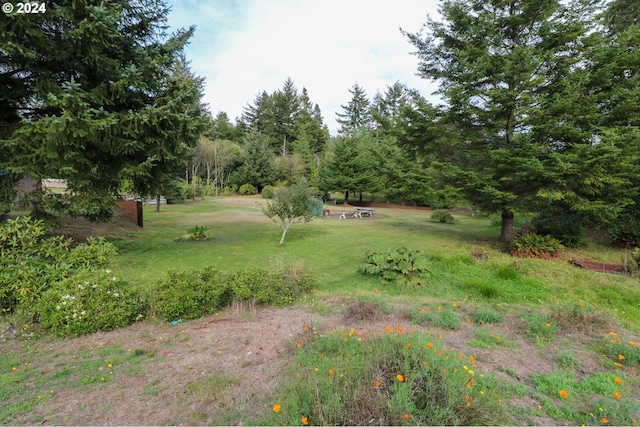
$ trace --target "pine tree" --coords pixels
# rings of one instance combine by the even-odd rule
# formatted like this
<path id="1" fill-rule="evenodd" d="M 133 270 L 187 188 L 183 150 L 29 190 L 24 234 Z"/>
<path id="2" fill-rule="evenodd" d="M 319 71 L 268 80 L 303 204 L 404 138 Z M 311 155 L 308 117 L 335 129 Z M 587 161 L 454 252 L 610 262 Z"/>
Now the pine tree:
<path id="1" fill-rule="evenodd" d="M 418 51 L 420 76 L 441 81 L 440 92 L 448 103 L 447 117 L 452 135 L 449 139 L 449 151 L 457 157 L 447 164 L 452 178 L 470 200 L 485 210 L 502 212 L 501 241 L 509 245 L 513 238 L 513 211 L 534 209 L 541 191 L 563 186 L 556 141 L 541 140 L 531 128 L 540 124 L 538 107 L 541 100 L 561 89 L 556 83 L 562 81 L 581 59 L 580 44 L 590 28 L 580 15 L 590 11 L 578 1 L 566 5 L 556 0 L 488 0 L 445 0 L 439 9 L 444 21 L 428 21 L 422 34 L 406 34 Z"/>
<path id="2" fill-rule="evenodd" d="M 370 103 L 364 90 L 358 83 L 355 83 L 349 91 L 352 96 L 351 99 L 347 105 L 341 105 L 344 113 L 336 113 L 337 118 L 336 121 L 340 126 L 339 133 L 341 136 L 352 137 L 363 131 L 370 129 L 372 125 L 370 110 Z"/>
<path id="3" fill-rule="evenodd" d="M 180 30 L 168 37 L 164 34 L 169 7 L 161 0 L 96 2 L 88 0 L 74 0 L 48 4 L 46 14 L 6 15 L 0 22 L 0 64 L 0 99 L 4 105 L 0 109 L 0 168 L 37 178 L 65 178 L 73 199 L 57 199 L 59 208 L 94 219 L 104 219 L 110 216 L 115 194 L 123 179 L 132 176 L 151 176 L 163 162 L 184 152 L 183 146 L 188 146 L 198 139 L 191 136 L 200 131 L 189 106 L 195 93 L 172 75 L 172 68 L 195 29 Z"/>

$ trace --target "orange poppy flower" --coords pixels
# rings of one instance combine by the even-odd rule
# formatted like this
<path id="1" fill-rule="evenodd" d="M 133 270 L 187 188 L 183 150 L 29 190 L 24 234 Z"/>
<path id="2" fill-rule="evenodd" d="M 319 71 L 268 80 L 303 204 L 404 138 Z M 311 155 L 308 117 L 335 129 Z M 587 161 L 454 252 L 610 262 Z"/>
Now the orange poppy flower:
<path id="1" fill-rule="evenodd" d="M 621 394 L 620 393 L 616 391 L 613 395 L 614 395 L 614 398 L 619 399 L 621 398 Z"/>
<path id="2" fill-rule="evenodd" d="M 281 410 L 281 405 L 276 403 L 276 404 L 273 405 L 273 411 L 277 413 Z"/>
<path id="3" fill-rule="evenodd" d="M 403 382 L 405 381 L 405 377 L 401 374 L 398 374 L 397 373 L 396 378 L 399 382 Z"/>
<path id="4" fill-rule="evenodd" d="M 559 393 L 561 397 L 566 399 L 567 397 L 568 399 L 568 392 L 562 389 L 562 390 L 559 391 Z"/>
<path id="5" fill-rule="evenodd" d="M 309 424 L 308 419 L 307 417 L 303 417 L 302 419 L 301 417 L 301 422 L 303 425 L 307 425 Z"/>

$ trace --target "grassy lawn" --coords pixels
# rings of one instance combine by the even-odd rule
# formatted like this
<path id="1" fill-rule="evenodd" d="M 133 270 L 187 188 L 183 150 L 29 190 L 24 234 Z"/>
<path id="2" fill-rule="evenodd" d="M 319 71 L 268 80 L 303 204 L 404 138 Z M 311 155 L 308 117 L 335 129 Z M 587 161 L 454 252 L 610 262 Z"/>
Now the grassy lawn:
<path id="1" fill-rule="evenodd" d="M 213 265 L 226 272 L 275 263 L 302 263 L 319 277 L 315 291 L 289 308 L 220 313 L 203 319 L 172 324 L 151 319 L 112 332 L 67 339 L 39 336 L 35 325 L 23 324 L 15 339 L 6 338 L 0 324 L 0 424 L 45 424 L 149 423 L 163 425 L 188 424 L 339 425 L 344 424 L 442 425 L 457 424 L 506 425 L 636 425 L 640 414 L 640 289 L 637 278 L 597 273 L 570 265 L 571 259 L 618 263 L 623 252 L 597 244 L 566 252 L 552 261 L 514 258 L 499 251 L 495 240 L 500 230 L 488 219 L 457 212 L 454 225 L 431 221 L 430 211 L 377 207 L 373 218 L 338 220 L 342 206 L 329 206 L 332 216 L 292 226 L 283 245 L 278 245 L 281 230 L 262 214 L 257 204 L 266 202 L 259 197 L 231 197 L 165 206 L 158 212 L 145 208 L 145 227 L 110 238 L 120 251 L 112 272 L 141 290 L 172 269 L 202 268 Z M 381 252 L 402 247 L 421 251 L 426 272 L 420 282 L 409 285 L 388 284 L 360 272 L 367 252 Z M 204 241 L 178 241 L 194 225 L 207 227 L 212 239 Z"/>
<path id="2" fill-rule="evenodd" d="M 136 232 L 132 239 L 115 242 L 120 252 L 118 272 L 134 285 L 141 286 L 154 281 L 166 270 L 215 265 L 222 270 L 240 269 L 250 264 L 263 266 L 275 261 L 289 262 L 299 260 L 318 274 L 318 291 L 322 294 L 341 292 L 368 292 L 382 287 L 379 281 L 362 276 L 359 272 L 366 251 L 382 251 L 403 246 L 421 251 L 428 256 L 431 265 L 428 285 L 410 291 L 392 287 L 382 290 L 389 295 L 410 300 L 417 296 L 466 301 L 487 301 L 506 304 L 555 305 L 582 300 L 610 311 L 629 329 L 640 332 L 640 291 L 634 278 L 596 273 L 574 267 L 566 261 L 574 257 L 617 262 L 622 252 L 595 245 L 588 249 L 569 251 L 558 260 L 550 261 L 513 258 L 496 250 L 495 238 L 500 232 L 486 219 L 457 214 L 455 224 L 443 224 L 430 220 L 430 212 L 421 210 L 377 208 L 374 218 L 339 220 L 335 217 L 315 219 L 308 224 L 295 224 L 291 229 L 284 244 L 279 246 L 280 229 L 260 212 L 257 204 L 266 202 L 258 197 L 237 198 L 206 198 L 203 202 L 164 206 L 159 214 L 146 208 L 144 229 Z M 213 239 L 202 242 L 175 242 L 194 225 L 207 226 Z M 476 263 L 472 253 L 485 253 L 487 260 Z M 341 206 L 329 206 L 334 214 L 342 211 Z"/>

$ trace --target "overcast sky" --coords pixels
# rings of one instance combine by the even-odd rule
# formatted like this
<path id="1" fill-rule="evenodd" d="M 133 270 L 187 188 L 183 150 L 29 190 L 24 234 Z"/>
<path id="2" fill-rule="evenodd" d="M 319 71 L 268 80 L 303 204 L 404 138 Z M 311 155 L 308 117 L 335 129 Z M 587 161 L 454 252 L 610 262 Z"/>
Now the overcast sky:
<path id="1" fill-rule="evenodd" d="M 219 111 L 225 111 L 232 121 L 241 115 L 243 107 L 254 100 L 255 96 L 265 90 L 270 93 L 282 87 L 287 77 L 291 77 L 298 89 L 307 88 L 312 102 L 319 104 L 325 121 L 332 134 L 336 134 L 335 116 L 350 99 L 349 89 L 357 82 L 364 88 L 370 100 L 377 91 L 382 92 L 397 80 L 429 97 L 436 87 L 433 83 L 416 76 L 417 58 L 410 54 L 414 49 L 400 32 L 400 27 L 410 32 L 418 32 L 428 15 L 437 16 L 437 0 L 167 0 L 172 9 L 168 22 L 172 30 L 196 25 L 196 33 L 186 51 L 193 71 L 206 79 L 205 100 L 214 116 Z"/>

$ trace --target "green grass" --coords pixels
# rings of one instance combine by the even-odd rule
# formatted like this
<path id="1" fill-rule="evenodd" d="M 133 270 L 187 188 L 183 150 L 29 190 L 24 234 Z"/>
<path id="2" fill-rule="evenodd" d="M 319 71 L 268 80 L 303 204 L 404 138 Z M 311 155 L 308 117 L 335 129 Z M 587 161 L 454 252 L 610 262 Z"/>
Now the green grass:
<path id="1" fill-rule="evenodd" d="M 132 233 L 132 237 L 113 241 L 120 251 L 113 272 L 140 289 L 158 281 L 170 269 L 202 268 L 213 265 L 225 272 L 237 271 L 251 265 L 262 267 L 275 262 L 291 263 L 300 260 L 318 275 L 317 287 L 296 304 L 314 316 L 300 348 L 282 349 L 283 357 L 295 357 L 280 379 L 276 395 L 258 395 L 256 405 L 282 405 L 279 411 L 260 412 L 257 419 L 242 418 L 246 423 L 299 425 L 304 417 L 311 424 L 362 424 L 374 417 L 379 424 L 531 424 L 540 414 L 566 424 L 602 424 L 603 417 L 613 424 L 632 424 L 637 417 L 640 382 L 633 376 L 640 364 L 640 349 L 634 340 L 640 330 L 640 290 L 637 279 L 596 273 L 571 266 L 565 261 L 575 256 L 614 262 L 621 252 L 595 244 L 563 255 L 559 260 L 515 259 L 495 249 L 499 230 L 488 220 L 457 213 L 454 225 L 430 221 L 430 211 L 376 208 L 375 217 L 360 220 L 314 219 L 311 223 L 293 225 L 283 246 L 278 244 L 281 230 L 263 215 L 256 203 L 265 202 L 259 197 L 231 197 L 186 204 L 163 206 L 160 213 L 145 209 L 145 228 Z M 0 424 L 39 423 L 44 419 L 16 418 L 51 399 L 52 391 L 73 389 L 79 393 L 117 389 L 119 376 L 134 376 L 151 373 L 163 361 L 132 343 L 132 349 L 87 344 L 74 354 L 48 348 L 39 338 L 30 338 L 31 326 L 23 328 L 24 345 L 17 351 L 2 350 L 0 360 Z M 471 339 L 464 344 L 487 353 L 501 351 L 517 354 L 523 351 L 520 344 L 527 340 L 543 348 L 539 352 L 551 352 L 548 363 L 557 371 L 530 375 L 525 384 L 515 383 L 516 371 L 504 365 L 505 381 L 480 374 L 471 357 L 445 347 L 435 336 L 419 332 L 401 334 L 393 327 L 375 336 L 360 337 L 351 333 L 326 333 L 319 327 L 323 316 L 340 315 L 358 325 L 400 313 L 420 328 L 445 328 L 452 334 L 472 330 Z M 407 287 L 360 274 L 366 252 L 384 252 L 401 247 L 420 251 L 426 268 L 423 285 Z M 238 380 L 221 372 L 209 372 L 200 379 L 187 381 L 183 391 L 185 401 L 199 401 L 198 408 L 187 408 L 166 423 L 200 424 L 211 420 L 203 410 L 221 395 L 232 393 Z M 160 371 L 146 378 L 139 397 L 143 403 L 167 391 L 169 385 Z M 211 240 L 176 242 L 194 223 L 209 230 Z M 594 360 L 580 360 L 589 351 L 603 373 L 581 375 L 579 371 Z M 245 416 L 229 405 L 219 421 L 230 423 Z M 535 406 L 510 408 L 510 395 L 535 401 Z M 183 340 L 178 333 L 161 344 L 176 348 Z M 568 341 L 583 351 L 553 350 Z M 47 372 L 31 367 L 37 361 L 56 366 Z M 585 338 L 585 342 L 571 341 L 574 334 Z M 155 338 L 140 334 L 141 343 Z M 616 333 L 602 337 L 607 327 Z"/>
<path id="2" fill-rule="evenodd" d="M 567 263 L 528 259 L 514 261 L 512 257 L 495 250 L 487 241 L 500 233 L 485 219 L 456 214 L 457 224 L 440 224 L 429 220 L 430 211 L 377 208 L 375 217 L 371 219 L 340 221 L 334 218 L 318 218 L 307 224 L 295 224 L 290 230 L 284 245 L 278 245 L 280 229 L 261 213 L 257 204 L 265 202 L 259 197 L 209 199 L 196 203 L 164 206 L 159 214 L 150 209 L 145 210 L 145 228 L 134 233 L 134 239 L 114 241 L 120 252 L 116 271 L 134 285 L 142 286 L 155 281 L 168 269 L 202 268 L 213 264 L 223 271 L 239 270 L 249 264 L 265 265 L 275 261 L 304 260 L 304 265 L 316 271 L 319 279 L 318 292 L 323 295 L 355 289 L 366 291 L 378 289 L 391 296 L 403 295 L 407 291 L 381 283 L 377 279 L 362 276 L 359 272 L 366 251 L 383 251 L 404 246 L 412 250 L 420 250 L 427 259 L 428 269 L 424 286 L 411 290 L 415 296 L 444 298 L 454 300 L 507 302 L 521 304 L 547 304 L 583 300 L 588 304 L 594 303 L 616 315 L 625 326 L 640 331 L 640 291 L 632 278 L 602 274 L 576 268 Z M 198 242 L 174 242 L 195 223 L 208 227 L 212 240 Z M 470 255 L 479 245 L 489 254 L 489 261 L 479 263 Z M 611 249 L 603 248 L 600 252 L 595 248 L 593 257 L 611 257 Z"/>
<path id="3" fill-rule="evenodd" d="M 299 425 L 304 418 L 311 425 L 360 425 L 373 420 L 380 425 L 477 425 L 498 424 L 506 421 L 505 412 L 497 400 L 504 397 L 496 386 L 494 377 L 480 375 L 464 355 L 445 349 L 439 341 L 424 333 L 412 333 L 404 334 L 388 328 L 384 335 L 373 338 L 367 337 L 360 340 L 343 333 L 333 333 L 325 335 L 313 335 L 303 338 L 303 345 L 298 348 L 295 366 L 284 381 L 281 394 L 276 397 L 274 413 L 259 423 L 267 425 Z"/>

